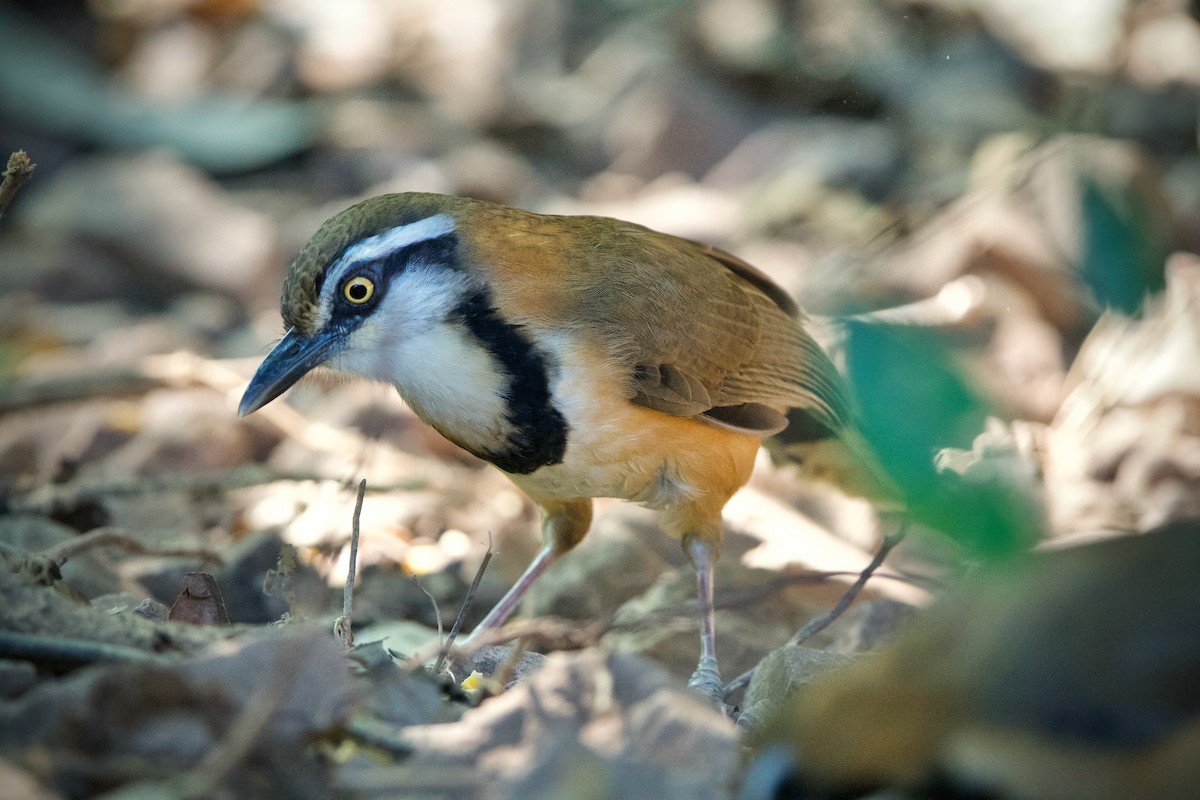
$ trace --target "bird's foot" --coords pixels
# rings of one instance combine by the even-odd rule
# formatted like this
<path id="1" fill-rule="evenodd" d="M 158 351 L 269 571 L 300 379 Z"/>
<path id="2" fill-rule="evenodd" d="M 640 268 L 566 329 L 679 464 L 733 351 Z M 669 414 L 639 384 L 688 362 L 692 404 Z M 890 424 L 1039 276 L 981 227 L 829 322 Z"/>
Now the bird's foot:
<path id="1" fill-rule="evenodd" d="M 697 693 L 713 707 L 727 714 L 726 707 L 724 703 L 724 685 L 719 672 L 716 659 L 711 657 L 702 657 L 695 671 L 688 682 L 688 688 Z"/>

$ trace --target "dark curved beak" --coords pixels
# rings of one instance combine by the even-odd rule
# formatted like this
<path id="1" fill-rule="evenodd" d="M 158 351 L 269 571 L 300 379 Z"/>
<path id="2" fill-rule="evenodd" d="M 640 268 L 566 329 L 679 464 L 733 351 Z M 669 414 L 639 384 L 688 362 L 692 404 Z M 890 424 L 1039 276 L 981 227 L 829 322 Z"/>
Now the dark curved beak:
<path id="1" fill-rule="evenodd" d="M 314 368 L 338 353 L 344 345 L 344 338 L 341 331 L 336 329 L 317 332 L 311 336 L 303 336 L 292 327 L 266 357 L 252 378 L 239 404 L 238 415 L 243 417 L 261 408 L 276 398 Z"/>

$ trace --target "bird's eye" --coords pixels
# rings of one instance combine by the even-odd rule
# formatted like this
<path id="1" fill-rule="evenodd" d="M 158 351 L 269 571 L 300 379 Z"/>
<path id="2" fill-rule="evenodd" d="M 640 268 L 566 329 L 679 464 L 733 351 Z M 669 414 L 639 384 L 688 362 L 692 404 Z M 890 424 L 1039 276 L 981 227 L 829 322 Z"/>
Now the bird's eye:
<path id="1" fill-rule="evenodd" d="M 375 282 L 368 278 L 363 276 L 357 276 L 347 281 L 343 289 L 343 295 L 350 302 L 356 304 L 362 304 L 370 300 L 375 291 Z"/>

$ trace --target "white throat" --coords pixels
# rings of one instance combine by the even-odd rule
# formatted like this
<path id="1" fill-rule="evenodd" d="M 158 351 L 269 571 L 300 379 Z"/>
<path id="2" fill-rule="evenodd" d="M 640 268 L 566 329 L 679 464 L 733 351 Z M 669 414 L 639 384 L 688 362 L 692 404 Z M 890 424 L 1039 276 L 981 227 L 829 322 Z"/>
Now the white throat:
<path id="1" fill-rule="evenodd" d="M 505 378 L 492 356 L 457 319 L 447 316 L 474 287 L 470 276 L 436 265 L 410 265 L 391 285 L 378 306 L 350 337 L 344 350 L 328 363 L 332 369 L 395 385 L 408 405 L 423 419 L 472 450 L 491 450 L 504 440 L 508 427 L 504 397 Z"/>

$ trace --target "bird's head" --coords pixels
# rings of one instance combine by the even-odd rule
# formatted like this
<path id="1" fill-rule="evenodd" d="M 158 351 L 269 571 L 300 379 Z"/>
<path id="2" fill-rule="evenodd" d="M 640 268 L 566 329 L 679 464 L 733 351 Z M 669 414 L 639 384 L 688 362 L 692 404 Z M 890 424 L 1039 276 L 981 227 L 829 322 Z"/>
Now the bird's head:
<path id="1" fill-rule="evenodd" d="M 316 367 L 323 365 L 371 379 L 404 384 L 407 369 L 422 374 L 422 335 L 434 330 L 479 284 L 463 266 L 459 223 L 471 201 L 439 195 L 410 193 L 377 196 L 344 210 L 324 223 L 294 260 L 282 289 L 281 311 L 287 332 L 258 368 L 240 402 L 239 415 L 246 416 L 270 402 Z"/>

